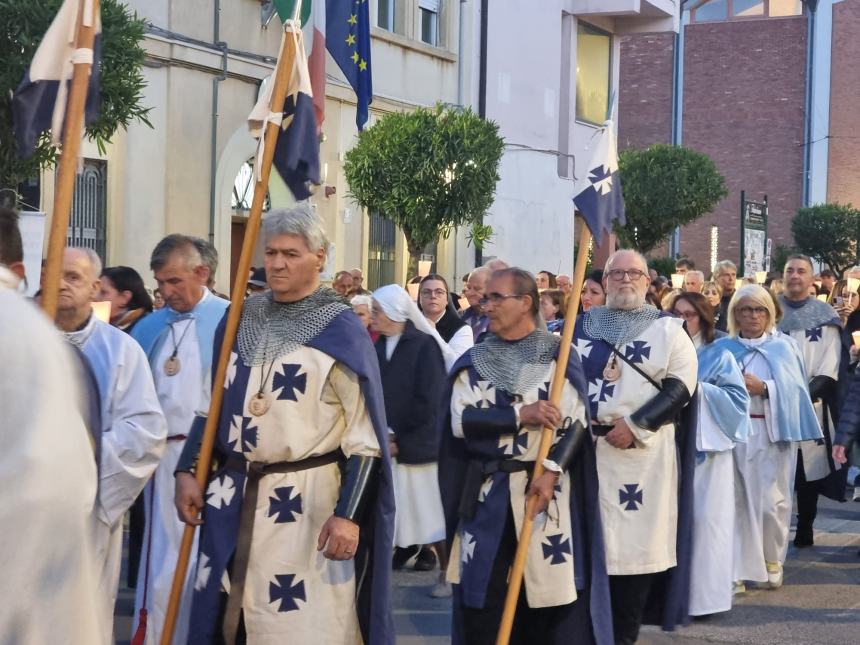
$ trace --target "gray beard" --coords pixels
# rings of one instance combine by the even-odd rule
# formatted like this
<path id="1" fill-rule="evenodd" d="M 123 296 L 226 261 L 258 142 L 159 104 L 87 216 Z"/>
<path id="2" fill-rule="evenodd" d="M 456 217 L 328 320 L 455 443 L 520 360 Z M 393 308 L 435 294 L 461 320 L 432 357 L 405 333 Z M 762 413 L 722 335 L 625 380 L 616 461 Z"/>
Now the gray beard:
<path id="1" fill-rule="evenodd" d="M 636 293 L 623 294 L 621 293 L 608 293 L 606 305 L 608 309 L 631 310 L 645 305 L 645 298 Z"/>

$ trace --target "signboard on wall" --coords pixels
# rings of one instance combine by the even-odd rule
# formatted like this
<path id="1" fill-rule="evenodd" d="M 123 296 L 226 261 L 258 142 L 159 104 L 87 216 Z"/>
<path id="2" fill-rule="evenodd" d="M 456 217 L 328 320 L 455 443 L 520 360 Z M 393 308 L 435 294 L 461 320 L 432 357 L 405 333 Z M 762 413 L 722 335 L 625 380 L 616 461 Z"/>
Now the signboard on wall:
<path id="1" fill-rule="evenodd" d="M 741 194 L 741 222 L 742 226 L 741 245 L 741 264 L 743 276 L 752 277 L 759 271 L 768 271 L 769 257 L 767 234 L 767 225 L 768 207 L 767 196 L 760 202 L 747 200 L 744 190 Z"/>

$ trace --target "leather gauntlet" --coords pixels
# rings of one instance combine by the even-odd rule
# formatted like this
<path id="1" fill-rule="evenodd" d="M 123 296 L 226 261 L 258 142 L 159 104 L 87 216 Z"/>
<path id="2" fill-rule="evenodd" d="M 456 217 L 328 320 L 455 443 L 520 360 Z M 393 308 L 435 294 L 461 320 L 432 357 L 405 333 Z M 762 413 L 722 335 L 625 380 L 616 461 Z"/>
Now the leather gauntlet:
<path id="1" fill-rule="evenodd" d="M 334 515 L 358 523 L 362 520 L 369 498 L 374 494 L 376 480 L 381 462 L 380 457 L 353 455 L 347 459 L 343 467 L 340 492 L 340 496 L 334 511 Z"/>
<path id="2" fill-rule="evenodd" d="M 515 410 L 511 407 L 505 408 L 494 407 L 485 409 L 469 406 L 463 410 L 461 420 L 464 437 L 468 440 L 475 440 L 495 437 L 505 434 L 513 434 L 517 432 L 518 428 Z"/>
<path id="3" fill-rule="evenodd" d="M 587 429 L 580 421 L 576 421 L 573 425 L 566 429 L 566 430 L 560 439 L 551 450 L 548 457 L 551 461 L 555 462 L 564 472 L 568 471 L 571 465 L 581 450 L 588 433 Z"/>
<path id="4" fill-rule="evenodd" d="M 691 396 L 685 384 L 677 378 L 663 378 L 661 391 L 631 415 L 631 419 L 637 426 L 648 429 L 653 432 L 672 420 L 690 400 Z"/>

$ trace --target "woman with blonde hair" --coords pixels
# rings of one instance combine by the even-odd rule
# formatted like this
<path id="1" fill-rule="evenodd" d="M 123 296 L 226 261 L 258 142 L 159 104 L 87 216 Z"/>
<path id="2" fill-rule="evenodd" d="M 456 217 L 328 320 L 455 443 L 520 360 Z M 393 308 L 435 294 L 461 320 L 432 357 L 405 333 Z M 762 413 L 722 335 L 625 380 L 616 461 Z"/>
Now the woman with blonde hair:
<path id="1" fill-rule="evenodd" d="M 714 344 L 731 352 L 740 366 L 750 398 L 750 436 L 747 444 L 739 443 L 734 448 L 736 472 L 736 532 L 734 574 L 736 594 L 745 591 L 744 581 L 764 583 L 771 589 L 781 587 L 783 579 L 783 563 L 786 555 L 792 507 L 792 494 L 797 454 L 796 442 L 821 439 L 822 434 L 808 391 L 803 359 L 797 346 L 789 337 L 774 330 L 777 317 L 773 298 L 766 288 L 756 285 L 743 285 L 732 297 L 727 312 L 730 337 L 717 340 Z"/>

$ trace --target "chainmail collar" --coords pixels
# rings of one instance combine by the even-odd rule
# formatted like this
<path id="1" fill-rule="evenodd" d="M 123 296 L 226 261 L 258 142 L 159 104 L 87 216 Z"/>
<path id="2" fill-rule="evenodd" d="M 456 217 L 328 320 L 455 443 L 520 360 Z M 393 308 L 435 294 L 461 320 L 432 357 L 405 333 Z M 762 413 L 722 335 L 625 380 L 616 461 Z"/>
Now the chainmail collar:
<path id="1" fill-rule="evenodd" d="M 628 310 L 612 309 L 604 306 L 593 307 L 583 315 L 583 330 L 589 337 L 605 341 L 613 345 L 625 344 L 640 336 L 653 322 L 662 316 L 662 311 L 650 305 L 644 305 L 637 308 Z"/>
<path id="2" fill-rule="evenodd" d="M 492 334 L 470 350 L 473 366 L 482 378 L 491 382 L 496 388 L 500 388 L 513 395 L 523 395 L 545 380 L 547 366 L 555 359 L 561 338 L 545 331 L 536 330 L 518 341 L 506 341 Z"/>
<path id="3" fill-rule="evenodd" d="M 351 307 L 333 289 L 321 287 L 303 299 L 289 303 L 274 302 L 269 292 L 249 297 L 245 302 L 238 334 L 238 346 L 239 354 L 246 365 L 254 366 L 273 361 L 279 357 L 310 341 L 320 333 L 339 315 Z"/>
<path id="4" fill-rule="evenodd" d="M 803 301 L 790 301 L 781 293 L 778 298 L 783 309 L 783 316 L 778 325 L 778 329 L 785 333 L 802 330 L 807 330 L 826 325 L 843 326 L 835 310 L 828 304 L 811 297 Z"/>

